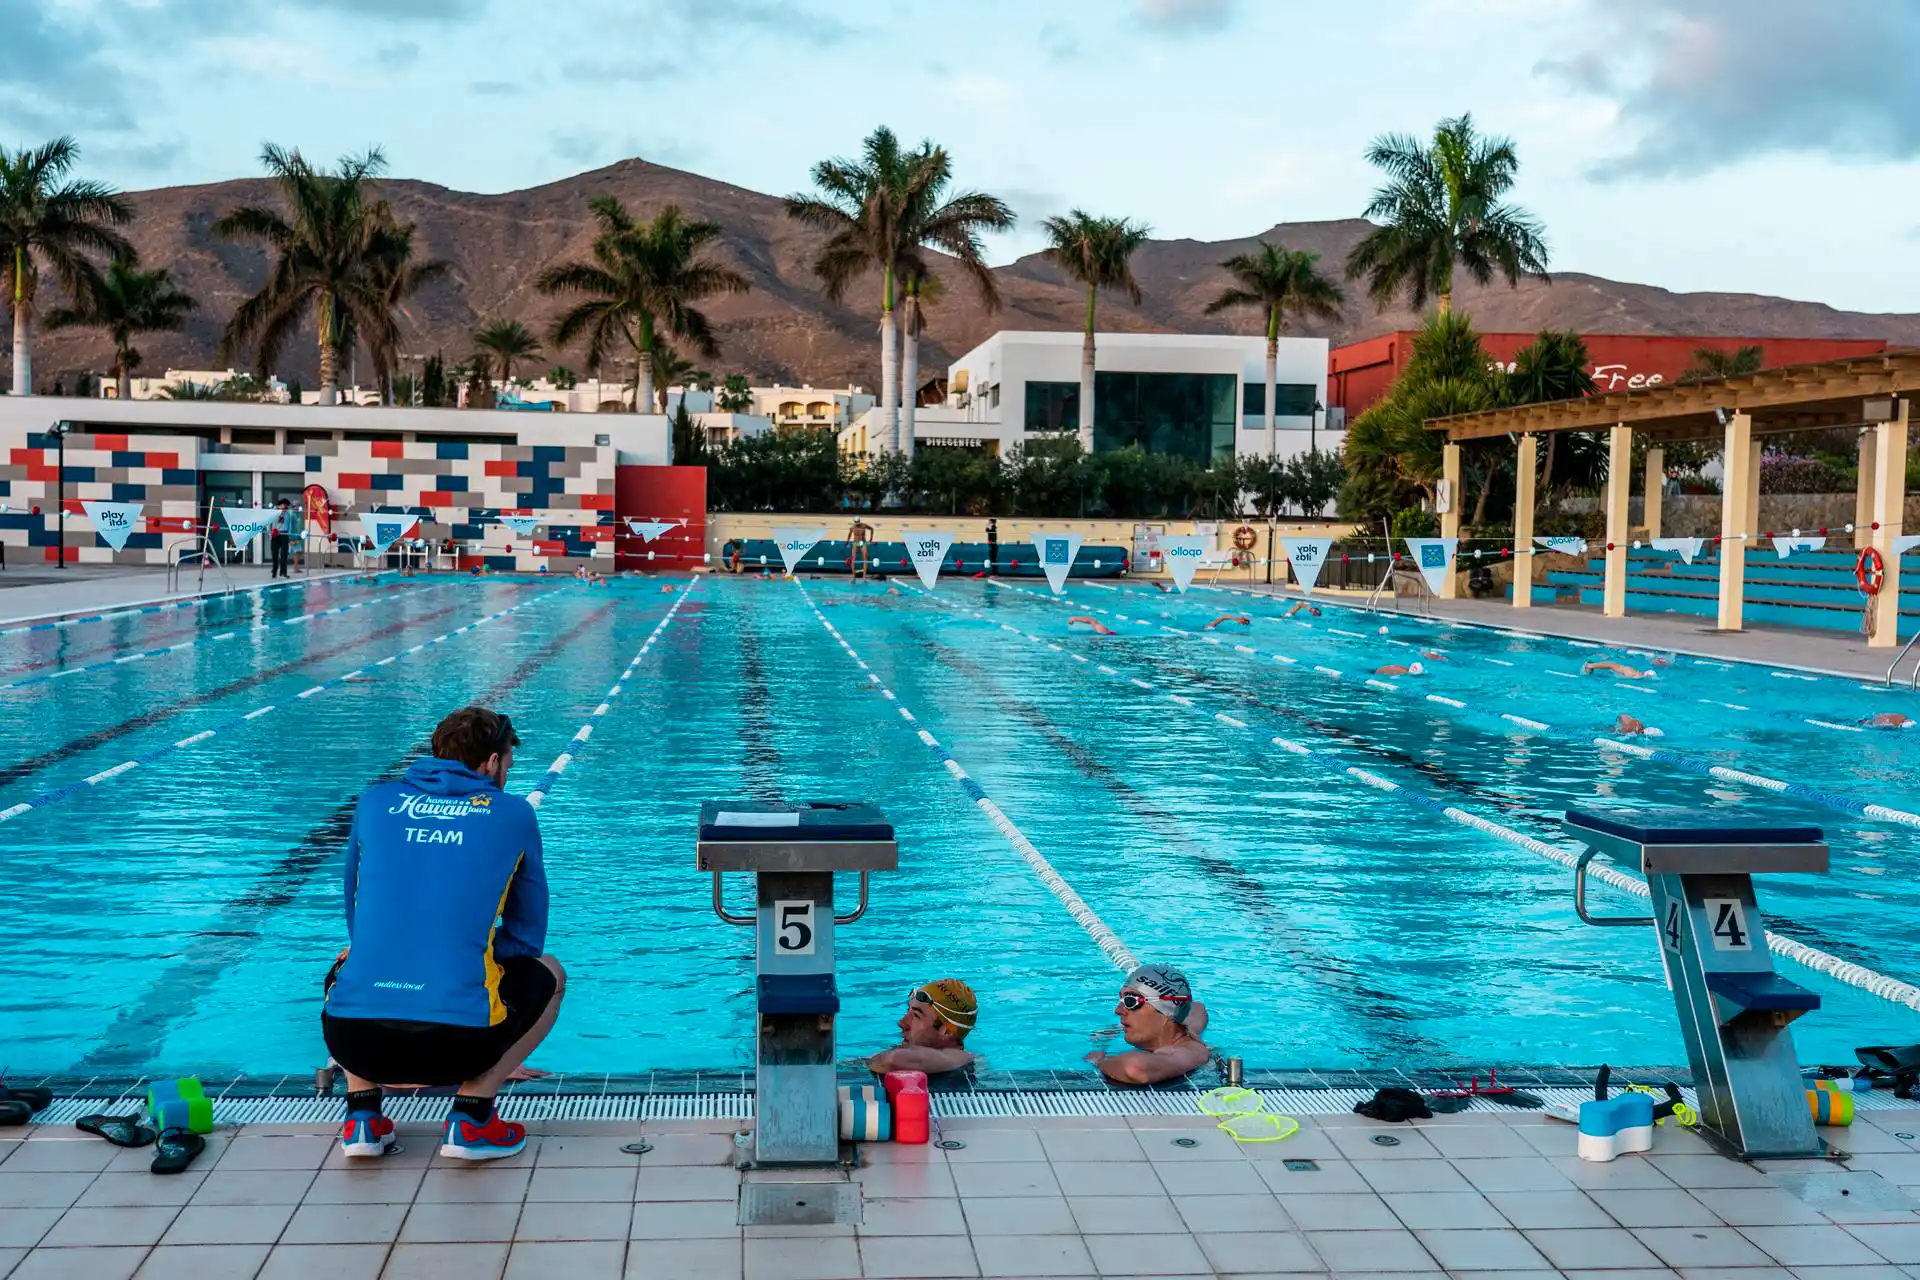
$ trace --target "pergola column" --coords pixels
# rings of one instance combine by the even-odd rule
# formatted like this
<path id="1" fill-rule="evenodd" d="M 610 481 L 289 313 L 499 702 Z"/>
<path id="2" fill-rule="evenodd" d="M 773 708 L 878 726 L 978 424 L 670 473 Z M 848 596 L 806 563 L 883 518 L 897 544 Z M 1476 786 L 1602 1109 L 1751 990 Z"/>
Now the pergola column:
<path id="1" fill-rule="evenodd" d="M 1897 399 L 1893 420 L 1875 425 L 1875 472 L 1873 520 L 1879 527 L 1872 530 L 1872 545 L 1879 550 L 1885 564 L 1884 583 L 1874 602 L 1874 631 L 1869 640 L 1869 647 L 1892 647 L 1898 643 L 1900 583 L 1900 558 L 1895 544 L 1903 529 L 1909 425 L 1909 403 L 1904 397 Z"/>
<path id="2" fill-rule="evenodd" d="M 1514 516 L 1514 573 L 1512 591 L 1512 603 L 1515 608 L 1531 608 L 1536 476 L 1537 436 L 1524 433 L 1519 440 L 1516 473 L 1516 494 Z"/>
<path id="3" fill-rule="evenodd" d="M 1751 416 L 1744 412 L 1734 412 L 1726 425 L 1723 453 L 1724 468 L 1717 626 L 1724 631 L 1741 631 L 1743 624 L 1744 584 L 1746 560 L 1746 537 L 1756 513 L 1758 460 L 1754 447 Z"/>
<path id="4" fill-rule="evenodd" d="M 1616 423 L 1610 430 L 1610 460 L 1605 502 L 1606 532 L 1605 572 L 1603 594 L 1603 615 L 1610 617 L 1625 617 L 1629 532 L 1629 504 L 1632 428 L 1624 423 Z"/>
<path id="5" fill-rule="evenodd" d="M 1874 520 L 1878 450 L 1878 433 L 1876 427 L 1869 427 L 1859 438 L 1853 545 L 1859 549 L 1873 544 L 1871 524 Z"/>
<path id="6" fill-rule="evenodd" d="M 1443 448 L 1443 480 L 1448 490 L 1449 500 L 1441 516 L 1441 537 L 1458 539 L 1460 524 L 1460 511 L 1464 498 L 1461 480 L 1462 468 L 1462 450 L 1458 443 L 1448 443 Z M 1455 566 L 1450 564 L 1443 578 L 1439 594 L 1442 599 L 1458 599 L 1458 583 Z"/>
<path id="7" fill-rule="evenodd" d="M 1656 444 L 1648 448 L 1645 459 L 1643 484 L 1644 494 L 1643 514 L 1648 538 L 1662 537 L 1662 504 L 1664 493 L 1664 449 Z"/>

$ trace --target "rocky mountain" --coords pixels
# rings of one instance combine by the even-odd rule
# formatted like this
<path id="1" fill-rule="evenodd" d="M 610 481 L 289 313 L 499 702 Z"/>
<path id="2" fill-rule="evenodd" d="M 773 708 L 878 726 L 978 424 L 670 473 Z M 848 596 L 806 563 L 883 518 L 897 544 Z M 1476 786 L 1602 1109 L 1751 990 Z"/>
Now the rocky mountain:
<path id="1" fill-rule="evenodd" d="M 670 202 L 726 228 L 720 252 L 750 278 L 752 292 L 709 305 L 724 350 L 711 369 L 826 386 L 878 382 L 877 280 L 839 304 L 829 303 L 809 268 L 818 236 L 787 221 L 780 198 L 634 159 L 540 187 L 497 195 L 465 193 L 406 179 L 382 184 L 400 218 L 417 223 L 424 252 L 453 262 L 451 277 L 410 302 L 408 350 L 464 358 L 472 329 L 494 318 L 519 319 L 543 333 L 561 304 L 536 292 L 530 282 L 543 265 L 586 255 L 592 239 L 588 198 L 612 194 L 643 216 Z M 1920 345 L 1920 315 L 1847 313 L 1823 305 L 1751 294 L 1685 293 L 1571 273 L 1512 289 L 1466 287 L 1457 298 L 1485 331 L 1570 327 L 1587 332 L 1883 338 L 1898 345 Z M 129 233 L 147 265 L 167 265 L 200 306 L 185 333 L 144 337 L 142 372 L 211 367 L 225 317 L 264 280 L 265 251 L 222 241 L 210 232 L 212 221 L 235 204 L 272 201 L 271 185 L 258 179 L 132 193 L 138 216 Z M 1137 309 L 1114 297 L 1100 301 L 1102 328 L 1133 331 L 1258 332 L 1256 315 L 1206 317 L 1204 307 L 1223 282 L 1218 262 L 1252 245 L 1251 237 L 1235 241 L 1155 240 L 1138 252 L 1134 267 L 1146 298 Z M 931 374 L 999 328 L 1077 330 L 1084 304 L 1081 292 L 1035 254 L 997 269 L 1004 306 L 991 314 L 959 280 L 930 312 L 920 366 Z M 109 365 L 109 346 L 98 333 L 70 332 L 37 335 L 36 382 Z M 1263 235 L 1318 254 L 1334 273 L 1367 224 L 1358 220 L 1278 224 Z M 1298 332 L 1345 341 L 1416 324 L 1404 308 L 1377 312 L 1357 285 L 1340 324 L 1302 327 Z M 309 333 L 277 372 L 312 382 L 316 363 Z M 579 352 L 547 351 L 544 360 L 580 366 Z"/>

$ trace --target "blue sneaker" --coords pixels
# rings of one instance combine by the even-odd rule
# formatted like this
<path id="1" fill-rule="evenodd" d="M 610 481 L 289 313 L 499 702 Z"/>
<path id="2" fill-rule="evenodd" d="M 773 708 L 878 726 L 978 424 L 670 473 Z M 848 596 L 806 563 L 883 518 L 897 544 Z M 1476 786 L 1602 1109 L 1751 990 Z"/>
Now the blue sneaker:
<path id="1" fill-rule="evenodd" d="M 443 1157 L 471 1161 L 482 1161 L 506 1158 L 520 1153 L 525 1147 L 525 1129 L 522 1125 L 504 1121 L 495 1110 L 485 1125 L 477 1125 L 458 1111 L 449 1116 L 440 1153 Z"/>
<path id="2" fill-rule="evenodd" d="M 395 1144 L 395 1127 L 393 1121 L 381 1114 L 369 1111 L 349 1112 L 342 1129 L 341 1149 L 344 1156 L 358 1158 L 385 1156 Z"/>

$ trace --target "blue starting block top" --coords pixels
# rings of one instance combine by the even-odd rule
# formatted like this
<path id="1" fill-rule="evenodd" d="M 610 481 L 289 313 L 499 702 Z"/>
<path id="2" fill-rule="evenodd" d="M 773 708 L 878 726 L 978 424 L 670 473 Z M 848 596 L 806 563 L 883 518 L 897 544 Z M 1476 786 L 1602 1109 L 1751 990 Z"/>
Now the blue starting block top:
<path id="1" fill-rule="evenodd" d="M 1820 844 L 1825 840 L 1822 829 L 1803 825 L 1771 827 L 1730 826 L 1711 812 L 1677 809 L 1623 810 L 1568 810 L 1564 816 L 1568 827 L 1589 830 L 1642 846 L 1679 845 L 1763 845 Z"/>
<path id="2" fill-rule="evenodd" d="M 1710 971 L 1705 974 L 1706 986 L 1710 992 L 1744 1011 L 1801 1013 L 1819 1009 L 1822 1003 L 1819 995 L 1771 971 Z"/>
<path id="3" fill-rule="evenodd" d="M 895 830 L 876 806 L 862 802 L 808 802 L 784 804 L 739 801 L 703 803 L 699 813 L 698 841 L 705 843 L 751 843 L 755 842 L 814 843 L 894 842 Z"/>

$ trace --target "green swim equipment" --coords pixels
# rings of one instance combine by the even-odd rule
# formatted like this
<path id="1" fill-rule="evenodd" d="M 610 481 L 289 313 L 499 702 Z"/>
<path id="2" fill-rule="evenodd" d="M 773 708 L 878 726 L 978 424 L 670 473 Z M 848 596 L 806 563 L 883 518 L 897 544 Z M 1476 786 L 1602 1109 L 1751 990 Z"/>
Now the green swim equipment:
<path id="1" fill-rule="evenodd" d="M 1208 1091 L 1198 1099 L 1197 1106 L 1202 1113 L 1221 1120 L 1216 1127 L 1234 1137 L 1237 1142 L 1265 1142 L 1278 1141 L 1291 1136 L 1299 1130 L 1299 1121 L 1292 1117 L 1266 1112 L 1264 1097 L 1255 1090 L 1233 1086 L 1224 1086 Z"/>

